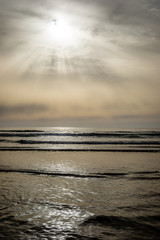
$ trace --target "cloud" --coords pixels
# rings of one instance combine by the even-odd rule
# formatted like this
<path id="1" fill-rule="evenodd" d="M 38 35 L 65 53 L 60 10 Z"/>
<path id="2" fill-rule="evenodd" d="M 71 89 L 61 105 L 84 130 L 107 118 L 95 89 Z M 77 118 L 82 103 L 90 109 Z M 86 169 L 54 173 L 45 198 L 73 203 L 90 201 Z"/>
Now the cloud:
<path id="1" fill-rule="evenodd" d="M 4 105 L 0 105 L 0 114 L 2 118 L 5 117 L 12 115 L 19 115 L 17 116 L 22 115 L 34 115 L 38 113 L 46 111 L 48 108 L 47 106 L 38 104 L 37 105 L 35 104 L 24 104 L 26 105 L 20 104 L 22 105 L 9 105 L 11 106 Z"/>

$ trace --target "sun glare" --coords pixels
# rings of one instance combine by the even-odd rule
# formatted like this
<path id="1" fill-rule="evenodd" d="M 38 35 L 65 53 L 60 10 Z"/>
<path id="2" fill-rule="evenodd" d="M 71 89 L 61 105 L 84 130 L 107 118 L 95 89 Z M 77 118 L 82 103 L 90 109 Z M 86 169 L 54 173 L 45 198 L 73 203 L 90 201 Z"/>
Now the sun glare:
<path id="1" fill-rule="evenodd" d="M 73 29 L 65 22 L 61 20 L 55 20 L 55 22 L 53 28 L 55 39 L 61 42 L 68 42 L 73 40 Z"/>
<path id="2" fill-rule="evenodd" d="M 54 19 L 48 23 L 46 28 L 45 31 L 45 37 L 49 43 L 49 41 L 53 41 L 59 44 L 67 45 L 71 45 L 76 43 L 77 39 L 77 32 L 74 27 L 69 24 L 65 19 L 61 18 L 59 19 Z"/>

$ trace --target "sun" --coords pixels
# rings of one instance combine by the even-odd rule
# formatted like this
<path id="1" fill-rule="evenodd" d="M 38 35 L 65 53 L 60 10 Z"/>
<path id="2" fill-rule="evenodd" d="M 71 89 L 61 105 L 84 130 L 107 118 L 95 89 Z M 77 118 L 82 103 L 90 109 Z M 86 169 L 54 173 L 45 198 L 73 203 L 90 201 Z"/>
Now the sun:
<path id="1" fill-rule="evenodd" d="M 66 22 L 61 19 L 59 20 L 55 20 L 53 28 L 54 36 L 57 41 L 64 42 L 64 43 L 67 42 L 72 42 L 74 37 L 74 31 L 72 27 Z"/>
<path id="2" fill-rule="evenodd" d="M 54 19 L 48 23 L 45 29 L 45 33 L 44 34 L 48 42 L 53 42 L 58 44 L 62 44 L 63 46 L 68 45 L 72 45 L 76 44 L 76 43 L 78 39 L 78 32 L 67 20 L 62 17 L 60 18 Z"/>

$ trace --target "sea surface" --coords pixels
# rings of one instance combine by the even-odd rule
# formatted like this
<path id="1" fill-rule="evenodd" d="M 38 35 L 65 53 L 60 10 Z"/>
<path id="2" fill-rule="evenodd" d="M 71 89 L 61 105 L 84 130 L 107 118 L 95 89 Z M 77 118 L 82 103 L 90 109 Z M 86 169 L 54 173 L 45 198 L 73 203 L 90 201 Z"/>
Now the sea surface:
<path id="1" fill-rule="evenodd" d="M 77 239 L 86 240 L 90 239 L 119 240 L 160 240 L 160 129 L 142 130 L 119 130 L 67 128 L 35 128 L 11 129 L 0 128 L 0 239 L 21 240 L 48 240 L 52 239 L 63 240 L 70 240 Z"/>

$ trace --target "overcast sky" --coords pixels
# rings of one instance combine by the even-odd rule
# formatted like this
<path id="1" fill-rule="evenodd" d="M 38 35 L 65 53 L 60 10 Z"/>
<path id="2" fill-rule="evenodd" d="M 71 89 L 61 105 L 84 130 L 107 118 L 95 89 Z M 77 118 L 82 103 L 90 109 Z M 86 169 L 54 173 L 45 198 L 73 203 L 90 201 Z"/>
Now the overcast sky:
<path id="1" fill-rule="evenodd" d="M 0 0 L 0 126 L 66 126 L 130 128 L 140 127 L 160 127 L 160 4 L 160 0 L 59 0 Z"/>

